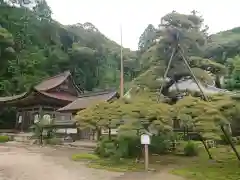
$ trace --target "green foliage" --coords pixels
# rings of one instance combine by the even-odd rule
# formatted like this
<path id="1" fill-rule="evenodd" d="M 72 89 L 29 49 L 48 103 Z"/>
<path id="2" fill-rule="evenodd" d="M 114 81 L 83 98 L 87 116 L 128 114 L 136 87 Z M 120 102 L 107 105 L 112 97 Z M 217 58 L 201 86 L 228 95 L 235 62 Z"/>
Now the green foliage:
<path id="1" fill-rule="evenodd" d="M 149 48 L 151 47 L 154 42 L 156 36 L 157 30 L 152 24 L 149 24 L 147 28 L 144 31 L 141 36 L 140 36 L 138 45 L 138 49 L 143 52 L 144 51 L 145 51 Z"/>
<path id="2" fill-rule="evenodd" d="M 194 143 L 191 141 L 190 141 L 185 145 L 184 150 L 184 154 L 187 156 L 197 156 L 198 154 L 198 146 Z"/>
<path id="3" fill-rule="evenodd" d="M 121 99 L 112 103 L 104 102 L 95 105 L 79 112 L 75 118 L 78 122 L 81 128 L 91 128 L 95 130 L 98 128 L 108 129 L 109 128 L 119 128 L 119 134 L 136 134 L 137 131 L 148 131 L 154 133 L 152 134 L 157 134 L 162 131 L 171 131 L 171 126 L 172 122 L 170 114 L 170 107 L 168 104 L 160 103 L 160 104 L 143 97 L 141 98 L 136 98 L 129 100 Z"/>
<path id="4" fill-rule="evenodd" d="M 94 154 L 79 153 L 77 154 L 73 154 L 71 157 L 72 160 L 75 161 L 87 160 L 92 161 L 97 160 L 100 158 L 98 156 Z"/>
<path id="5" fill-rule="evenodd" d="M 169 136 L 165 135 L 160 135 L 158 136 L 152 136 L 151 139 L 151 145 L 149 147 L 151 153 L 154 154 L 163 154 L 168 153 L 171 147 L 171 142 Z"/>
<path id="6" fill-rule="evenodd" d="M 175 111 L 177 119 L 180 119 L 180 122 L 184 123 L 185 122 L 191 126 L 194 127 L 195 131 L 203 133 L 202 134 L 202 135 L 210 138 L 218 138 L 220 131 L 220 129 L 218 125 L 219 124 L 223 121 L 225 121 L 225 119 L 222 115 L 215 107 L 213 104 L 209 103 L 199 99 L 200 98 L 196 98 L 189 96 L 190 97 L 186 97 L 179 101 L 174 106 Z"/>
<path id="7" fill-rule="evenodd" d="M 3 135 L 1 135 L 0 138 L 0 143 L 4 143 L 9 141 L 10 140 L 9 136 Z"/>
<path id="8" fill-rule="evenodd" d="M 205 57 L 210 58 L 210 57 L 215 59 L 219 62 L 221 63 L 225 63 L 226 62 L 228 58 L 232 58 L 239 54 L 240 30 L 239 32 L 240 28 L 238 27 L 225 31 L 220 32 L 216 34 L 214 34 L 210 36 L 206 47 L 205 48 Z"/>
<path id="9" fill-rule="evenodd" d="M 5 3 L 0 3 L 0 51 L 1 65 L 0 72 L 1 76 L 0 81 L 0 94 L 1 96 L 21 93 L 28 90 L 30 86 L 34 85 L 39 82 L 44 78 L 50 76 L 55 75 L 66 70 L 70 70 L 74 76 L 79 85 L 86 90 L 90 90 L 98 88 L 118 87 L 120 75 L 120 46 L 103 35 L 95 26 L 90 23 L 78 24 L 74 25 L 64 26 L 55 21 L 51 17 L 51 10 L 45 1 L 32 1 L 26 4 L 33 6 L 33 10 L 25 8 L 26 2 L 15 1 L 10 3 L 14 5 L 14 8 Z M 125 80 L 128 81 L 135 77 L 137 72 L 135 68 L 138 64 L 137 60 L 136 53 L 124 48 L 124 61 Z"/>
<path id="10" fill-rule="evenodd" d="M 200 180 L 204 179 L 213 180 L 222 180 L 226 179 L 233 180 L 238 180 L 239 178 L 240 172 L 238 171 L 239 167 L 239 161 L 237 161 L 235 155 L 234 157 L 234 152 L 229 152 L 226 150 L 230 147 L 228 146 L 222 146 L 220 147 L 211 149 L 211 150 L 218 160 L 216 161 L 209 161 L 209 160 L 205 154 L 206 153 L 199 152 L 199 156 L 194 158 L 195 159 L 190 158 L 178 159 L 175 156 L 174 161 L 175 162 L 179 160 L 178 167 L 174 170 L 174 174 L 176 174 L 182 176 L 187 179 Z M 239 146 L 237 146 L 238 151 L 239 150 Z"/>
<path id="11" fill-rule="evenodd" d="M 118 142 L 118 147 L 117 152 L 120 157 L 125 158 L 132 158 L 141 157 L 142 153 L 142 146 L 140 142 L 140 137 L 138 136 L 128 136 L 130 137 L 123 136 L 119 136 L 117 140 Z"/>
<path id="12" fill-rule="evenodd" d="M 95 153 L 101 157 L 110 158 L 115 161 L 119 161 L 122 158 L 141 158 L 143 154 L 143 146 L 140 141 L 140 136 L 135 135 L 131 135 L 131 136 L 127 135 L 123 136 L 122 134 L 117 137 L 117 138 L 110 140 L 106 138 L 103 139 L 98 142 L 98 145 L 95 151 Z M 160 135 L 158 136 L 153 136 L 151 139 L 151 143 L 149 146 L 149 153 L 152 154 L 165 154 L 169 152 L 171 144 L 171 141 L 170 136 L 166 135 Z"/>
<path id="13" fill-rule="evenodd" d="M 208 27 L 203 25 L 204 20 L 194 10 L 189 14 L 181 14 L 173 11 L 173 12 L 167 14 L 162 18 L 162 22 L 158 26 L 160 27 L 158 31 L 154 30 L 155 28 L 150 24 L 143 33 L 139 40 L 139 46 L 140 50 L 139 61 L 141 65 L 141 73 L 133 82 L 134 85 L 141 86 L 148 88 L 152 91 L 157 91 L 163 82 L 162 78 L 172 52 L 172 48 L 176 42 L 173 36 L 175 34 L 179 34 L 179 43 L 184 50 L 185 56 L 189 57 L 187 60 L 197 79 L 204 85 L 214 85 L 221 75 L 225 75 L 226 69 L 224 65 L 220 64 L 209 58 L 209 59 L 204 57 L 204 52 L 206 45 L 208 36 L 207 35 L 207 31 Z M 165 84 L 162 93 L 166 96 L 170 96 L 169 89 L 176 82 L 177 82 L 191 76 L 180 55 L 176 55 L 167 76 L 169 79 Z"/>
<path id="14" fill-rule="evenodd" d="M 110 140 L 105 138 L 100 141 L 98 143 L 96 150 L 95 149 L 96 155 L 97 153 L 100 157 L 104 157 L 107 158 L 112 157 L 116 154 L 117 150 L 116 143 L 114 140 Z"/>
<path id="15" fill-rule="evenodd" d="M 230 90 L 239 90 L 240 88 L 240 57 L 238 56 L 237 56 L 232 59 L 228 59 L 228 68 L 229 72 L 228 73 L 228 77 L 226 77 L 226 82 L 225 87 Z"/>
<path id="16" fill-rule="evenodd" d="M 208 28 L 209 27 L 204 27 L 203 22 L 204 24 L 204 19 L 195 12 L 197 11 L 193 11 L 189 14 L 184 14 L 178 13 L 173 11 L 173 12 L 166 14 L 162 19 L 160 26 L 162 27 L 160 30 L 159 34 L 162 38 L 161 39 L 159 48 L 166 48 L 170 49 L 169 43 L 176 43 L 174 38 L 173 34 L 179 33 L 179 42 L 182 47 L 190 50 L 186 51 L 190 56 L 192 54 L 197 55 L 201 55 L 202 48 L 204 45 L 207 37 L 206 32 Z"/>

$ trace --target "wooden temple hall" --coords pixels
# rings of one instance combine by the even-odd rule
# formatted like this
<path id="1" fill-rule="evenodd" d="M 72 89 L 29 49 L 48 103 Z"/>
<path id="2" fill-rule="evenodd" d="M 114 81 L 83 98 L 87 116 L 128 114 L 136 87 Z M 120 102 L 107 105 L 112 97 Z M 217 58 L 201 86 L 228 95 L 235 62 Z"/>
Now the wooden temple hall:
<path id="1" fill-rule="evenodd" d="M 32 88 L 27 92 L 17 95 L 9 97 L 0 97 L 0 107 L 3 108 L 9 106 L 16 107 L 17 111 L 16 116 L 16 122 L 15 129 L 19 131 L 29 131 L 30 126 L 42 119 L 42 118 L 51 120 L 52 118 L 54 121 L 54 123 L 58 123 L 65 128 L 69 127 L 74 128 L 75 122 L 73 118 L 77 111 L 84 109 L 97 102 L 98 101 L 109 101 L 119 97 L 119 95 L 116 91 L 110 90 L 93 93 L 84 93 L 83 89 L 79 88 L 74 81 L 74 80 L 69 70 L 53 77 L 44 80 L 40 83 Z"/>

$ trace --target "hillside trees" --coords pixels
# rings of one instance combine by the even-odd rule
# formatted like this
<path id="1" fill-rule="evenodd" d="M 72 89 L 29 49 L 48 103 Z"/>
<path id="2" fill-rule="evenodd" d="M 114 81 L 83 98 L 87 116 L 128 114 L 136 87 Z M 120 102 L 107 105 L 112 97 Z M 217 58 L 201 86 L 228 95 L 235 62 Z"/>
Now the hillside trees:
<path id="1" fill-rule="evenodd" d="M 218 62 L 225 64 L 228 58 L 232 58 L 238 55 L 240 51 L 239 47 L 240 41 L 240 37 L 239 32 L 240 34 L 240 29 L 239 27 L 235 27 L 235 28 L 215 34 L 209 36 L 208 38 L 208 42 L 205 48 L 204 53 L 204 57 L 209 58 L 215 59 Z"/>
<path id="2" fill-rule="evenodd" d="M 0 83 L 4 90 L 0 92 L 0 96 L 20 93 L 27 90 L 30 86 L 35 84 L 42 80 L 42 78 L 55 75 L 67 69 L 71 70 L 80 86 L 87 90 L 92 90 L 96 88 L 118 87 L 120 74 L 120 46 L 106 37 L 91 23 L 77 24 L 69 26 L 64 26 L 51 19 L 51 10 L 45 1 L 37 1 L 33 0 L 31 1 L 22 3 L 22 1 L 6 1 L 1 3 L 0 8 L 0 24 L 1 28 L 0 32 L 1 54 L 1 62 L 6 62 L 6 67 L 2 66 L 4 70 L 1 75 Z M 137 63 L 136 53 L 124 48 L 125 72 L 125 78 L 130 81 L 136 75 L 136 71 L 134 67 Z M 6 54 L 11 51 L 16 53 Z"/>

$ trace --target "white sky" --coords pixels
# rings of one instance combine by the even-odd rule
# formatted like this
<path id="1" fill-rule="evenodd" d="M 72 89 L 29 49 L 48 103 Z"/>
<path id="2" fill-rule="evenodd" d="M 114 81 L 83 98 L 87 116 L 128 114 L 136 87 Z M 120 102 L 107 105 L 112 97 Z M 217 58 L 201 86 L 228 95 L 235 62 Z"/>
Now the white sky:
<path id="1" fill-rule="evenodd" d="M 111 39 L 119 43 L 120 43 L 120 24 L 122 24 L 123 34 L 123 46 L 134 50 L 137 49 L 138 40 L 141 34 L 147 26 L 149 24 L 158 25 L 162 16 L 174 10 L 181 13 L 187 13 L 193 10 L 196 10 L 202 14 L 205 20 L 205 24 L 209 25 L 210 29 L 209 32 L 214 33 L 220 31 L 229 29 L 240 25 L 239 18 L 240 20 L 240 13 L 239 9 L 240 5 L 240 0 L 47 0 L 47 1 L 53 12 L 53 18 L 65 25 L 70 24 L 89 22 L 93 24 L 104 34 Z"/>

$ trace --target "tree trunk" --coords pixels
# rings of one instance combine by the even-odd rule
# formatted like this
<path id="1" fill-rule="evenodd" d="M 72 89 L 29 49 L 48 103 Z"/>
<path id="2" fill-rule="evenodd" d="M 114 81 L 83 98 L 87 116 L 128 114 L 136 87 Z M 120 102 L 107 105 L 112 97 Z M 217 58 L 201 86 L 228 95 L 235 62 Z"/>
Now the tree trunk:
<path id="1" fill-rule="evenodd" d="M 95 136 L 96 132 L 94 129 L 92 135 L 93 133 L 93 139 L 91 140 L 95 140 Z"/>
<path id="2" fill-rule="evenodd" d="M 108 128 L 108 137 L 110 141 L 111 139 L 111 128 Z"/>

